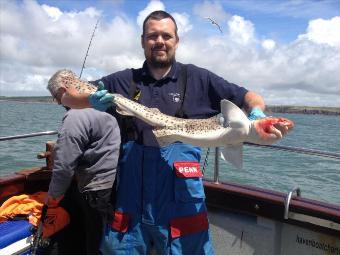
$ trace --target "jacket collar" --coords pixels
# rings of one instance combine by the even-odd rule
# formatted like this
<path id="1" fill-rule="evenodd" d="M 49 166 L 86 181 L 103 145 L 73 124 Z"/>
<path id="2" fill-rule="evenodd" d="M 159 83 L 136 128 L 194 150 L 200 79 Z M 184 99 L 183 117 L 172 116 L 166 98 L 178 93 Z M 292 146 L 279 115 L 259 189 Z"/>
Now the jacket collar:
<path id="1" fill-rule="evenodd" d="M 172 79 L 170 80 L 177 80 L 178 78 L 179 70 L 178 65 L 175 59 L 170 70 L 168 74 L 160 80 Z M 144 78 L 149 78 L 154 79 L 151 74 L 146 62 L 145 60 L 142 67 L 142 71 L 141 73 Z"/>

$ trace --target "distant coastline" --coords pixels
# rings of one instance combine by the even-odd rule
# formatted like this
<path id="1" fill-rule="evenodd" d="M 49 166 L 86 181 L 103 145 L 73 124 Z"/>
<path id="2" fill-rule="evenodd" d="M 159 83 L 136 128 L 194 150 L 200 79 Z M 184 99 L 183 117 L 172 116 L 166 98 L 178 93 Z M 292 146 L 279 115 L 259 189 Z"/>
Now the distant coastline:
<path id="1" fill-rule="evenodd" d="M 0 101 L 14 101 L 23 103 L 27 102 L 28 103 L 55 103 L 55 102 L 51 96 L 47 96 L 29 97 L 23 97 L 25 96 L 19 97 L 12 97 L 0 96 Z"/>
<path id="2" fill-rule="evenodd" d="M 290 113 L 309 114 L 314 114 L 333 115 L 340 115 L 340 108 L 334 107 L 320 107 L 300 106 L 267 106 L 267 112 L 270 113 L 270 112 L 275 113 Z"/>
<path id="3" fill-rule="evenodd" d="M 282 106 L 268 105 L 266 111 L 268 114 L 273 113 L 288 113 L 309 114 L 313 114 L 334 115 L 340 115 L 340 108 L 336 107 L 321 107 L 299 106 Z M 56 103 L 51 96 L 29 97 L 12 97 L 0 96 L 0 101 L 13 101 L 23 103 Z"/>

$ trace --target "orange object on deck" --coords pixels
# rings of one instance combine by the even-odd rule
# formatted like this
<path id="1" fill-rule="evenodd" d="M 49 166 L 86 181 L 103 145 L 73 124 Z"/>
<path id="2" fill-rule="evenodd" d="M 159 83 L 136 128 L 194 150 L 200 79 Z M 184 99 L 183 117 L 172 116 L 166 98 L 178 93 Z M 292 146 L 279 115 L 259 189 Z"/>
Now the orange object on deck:
<path id="1" fill-rule="evenodd" d="M 40 220 L 41 216 L 42 209 L 47 193 L 45 192 L 37 192 L 37 193 L 26 195 L 28 194 L 13 196 L 7 200 L 1 205 L 0 210 L 0 223 L 12 219 L 17 216 L 26 216 L 28 220 L 32 225 L 37 226 Z M 45 237 L 50 236 L 63 228 L 70 223 L 70 219 L 69 215 L 65 209 L 61 207 L 57 207 L 53 208 L 48 208 L 43 229 L 43 236 Z"/>

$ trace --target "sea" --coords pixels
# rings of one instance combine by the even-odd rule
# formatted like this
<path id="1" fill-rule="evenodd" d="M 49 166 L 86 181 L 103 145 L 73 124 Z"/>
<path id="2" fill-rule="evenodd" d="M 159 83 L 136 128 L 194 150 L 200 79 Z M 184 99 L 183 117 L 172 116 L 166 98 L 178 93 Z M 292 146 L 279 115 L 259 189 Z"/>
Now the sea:
<path id="1" fill-rule="evenodd" d="M 259 187 L 286 193 L 297 187 L 300 188 L 302 197 L 340 205 L 340 160 L 323 157 L 259 147 L 244 146 L 244 166 L 242 170 L 235 169 L 227 162 L 220 160 L 220 181 L 230 182 Z M 65 112 L 64 108 L 56 104 L 50 103 L 32 103 L 28 102 L 0 101 L 0 137 L 27 134 L 38 132 L 58 130 Z M 289 146 L 319 150 L 335 153 L 340 153 L 340 116 L 296 114 L 284 114 L 276 113 L 272 116 L 279 116 L 288 118 L 294 121 L 296 127 L 277 145 Z M 46 141 L 56 141 L 57 135 L 49 135 L 16 140 L 0 141 L 0 177 L 8 175 L 22 169 L 45 165 L 45 159 L 37 159 L 37 153 L 45 151 Z M 213 147 L 208 155 L 204 176 L 212 180 L 214 168 L 214 151 Z M 207 155 L 205 147 L 202 152 L 202 166 Z"/>

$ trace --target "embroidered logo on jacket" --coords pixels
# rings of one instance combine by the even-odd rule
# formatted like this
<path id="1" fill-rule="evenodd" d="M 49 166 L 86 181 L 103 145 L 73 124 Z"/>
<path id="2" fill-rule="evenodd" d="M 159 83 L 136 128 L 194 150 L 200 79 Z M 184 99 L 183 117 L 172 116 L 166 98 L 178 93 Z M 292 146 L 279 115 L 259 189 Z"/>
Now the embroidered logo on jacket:
<path id="1" fill-rule="evenodd" d="M 171 93 L 173 92 L 169 93 L 169 96 L 172 97 L 172 101 L 176 103 L 179 103 L 181 101 L 180 94 L 178 93 Z"/>
<path id="2" fill-rule="evenodd" d="M 183 162 L 174 162 L 174 166 L 176 173 L 177 177 L 187 178 L 194 177 L 202 177 L 203 175 L 200 168 L 200 164 L 198 162 L 190 161 L 185 161 Z"/>

